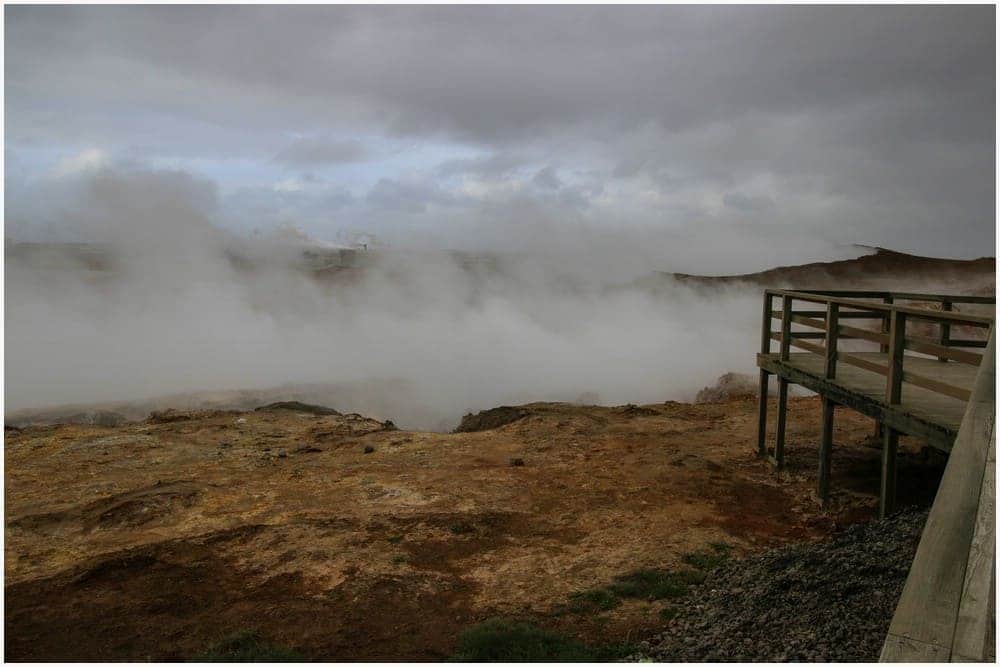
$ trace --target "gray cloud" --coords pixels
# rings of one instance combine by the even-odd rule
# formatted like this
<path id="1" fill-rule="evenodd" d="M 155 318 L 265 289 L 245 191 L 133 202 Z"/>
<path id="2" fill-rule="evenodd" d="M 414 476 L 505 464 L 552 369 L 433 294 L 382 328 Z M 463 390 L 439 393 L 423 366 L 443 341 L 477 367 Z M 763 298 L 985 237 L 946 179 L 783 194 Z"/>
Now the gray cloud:
<path id="1" fill-rule="evenodd" d="M 367 152 L 360 142 L 352 140 L 337 140 L 321 137 L 311 138 L 301 137 L 296 139 L 278 152 L 274 158 L 275 161 L 293 166 L 306 167 L 314 167 L 332 164 L 356 162 L 364 160 L 367 156 Z"/>
<path id="2" fill-rule="evenodd" d="M 406 228 L 406 215 L 413 224 L 481 229 L 498 202 L 529 196 L 552 217 L 585 210 L 595 224 L 680 226 L 785 224 L 789 235 L 827 234 L 844 242 L 859 241 L 936 254 L 977 255 L 994 243 L 994 8 L 989 6 L 769 7 L 409 7 L 13 6 L 6 8 L 7 143 L 14 155 L 30 146 L 101 147 L 138 156 L 178 156 L 203 160 L 256 160 L 312 169 L 370 158 L 361 146 L 328 138 L 366 134 L 416 147 L 447 144 L 484 157 L 453 157 L 385 174 L 374 157 L 366 162 L 369 194 L 347 207 L 353 222 Z M 531 179 L 549 164 L 558 164 L 563 197 L 524 194 L 547 181 Z M 465 215 L 461 223 L 417 219 L 445 201 Z M 299 200 L 324 196 L 317 190 L 296 195 Z M 309 138 L 286 142 L 291 130 Z"/>

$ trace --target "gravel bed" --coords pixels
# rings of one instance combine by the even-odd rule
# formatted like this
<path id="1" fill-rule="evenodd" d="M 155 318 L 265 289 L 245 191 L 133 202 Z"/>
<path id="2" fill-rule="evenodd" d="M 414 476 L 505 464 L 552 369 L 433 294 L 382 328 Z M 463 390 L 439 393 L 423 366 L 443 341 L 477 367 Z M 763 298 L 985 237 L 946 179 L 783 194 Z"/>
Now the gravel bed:
<path id="1" fill-rule="evenodd" d="M 877 661 L 889 624 L 910 567 L 928 511 L 911 509 L 884 520 L 852 526 L 830 541 L 788 546 L 718 566 L 705 581 L 677 604 L 678 615 L 668 622 L 662 634 L 640 645 L 640 653 L 630 657 L 629 661 L 703 661 L 832 662 Z"/>

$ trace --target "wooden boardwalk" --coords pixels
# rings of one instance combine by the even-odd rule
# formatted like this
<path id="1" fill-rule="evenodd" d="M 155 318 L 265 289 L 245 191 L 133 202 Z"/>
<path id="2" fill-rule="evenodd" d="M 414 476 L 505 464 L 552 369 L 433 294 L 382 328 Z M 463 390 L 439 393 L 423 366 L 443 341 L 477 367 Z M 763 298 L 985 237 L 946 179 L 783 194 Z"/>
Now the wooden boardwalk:
<path id="1" fill-rule="evenodd" d="M 949 451 L 959 429 L 966 407 L 966 401 L 912 385 L 903 385 L 899 405 L 890 405 L 886 399 L 886 379 L 884 375 L 858 367 L 846 366 L 839 369 L 835 380 L 831 382 L 825 378 L 824 359 L 812 353 L 791 353 L 787 361 L 781 361 L 779 354 L 760 355 L 758 365 L 769 372 L 821 394 L 830 395 L 836 403 L 850 407 L 878 421 L 908 433 L 921 436 L 930 444 L 945 451 Z M 951 385 L 972 390 L 978 368 L 967 364 L 943 363 L 935 358 L 906 355 L 905 365 L 920 375 L 934 376 Z M 854 354 L 864 360 L 887 365 L 888 353 L 867 352 Z"/>
<path id="2" fill-rule="evenodd" d="M 948 453 L 957 436 L 984 357 L 978 349 L 985 348 L 994 323 L 993 317 L 953 312 L 961 304 L 995 305 L 992 297 L 881 292 L 765 290 L 760 349 L 757 359 L 760 372 L 758 451 L 763 457 L 769 454 L 766 437 L 768 383 L 772 374 L 778 378 L 778 410 L 772 459 L 776 466 L 783 467 L 788 385 L 794 382 L 821 395 L 823 410 L 817 495 L 824 504 L 828 500 L 833 446 L 833 420 L 836 406 L 848 407 L 873 418 L 883 442 L 879 515 L 886 516 L 895 506 L 897 440 L 900 434 L 913 435 Z M 955 340 L 951 333 L 958 330 L 987 333 Z M 780 343 L 778 353 L 771 352 L 772 341 Z M 933 338 L 926 336 L 927 327 L 937 331 Z M 778 331 L 771 330 L 776 319 L 781 324 Z M 872 345 L 872 351 L 857 351 L 865 345 Z M 774 309 L 775 300 L 780 299 L 781 309 Z"/>

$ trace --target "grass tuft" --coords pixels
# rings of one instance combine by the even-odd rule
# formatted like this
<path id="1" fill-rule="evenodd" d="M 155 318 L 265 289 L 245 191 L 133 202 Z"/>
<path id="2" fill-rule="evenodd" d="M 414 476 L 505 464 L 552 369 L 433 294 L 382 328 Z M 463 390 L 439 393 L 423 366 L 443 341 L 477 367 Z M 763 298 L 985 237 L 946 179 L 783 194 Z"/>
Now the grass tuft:
<path id="1" fill-rule="evenodd" d="M 699 583 L 705 578 L 702 573 L 689 570 L 681 570 L 677 571 L 653 568 L 646 568 L 624 575 L 618 576 L 607 588 L 620 597 L 650 600 L 669 599 L 681 597 L 686 594 L 690 585 Z"/>
<path id="2" fill-rule="evenodd" d="M 467 629 L 459 637 L 459 648 L 452 660 L 462 662 L 592 662 L 599 659 L 599 652 L 572 638 L 542 629 L 530 623 L 498 618 L 494 618 Z"/>
<path id="3" fill-rule="evenodd" d="M 243 631 L 230 636 L 211 647 L 193 660 L 197 662 L 304 662 L 304 657 L 292 649 L 271 644 L 263 641 L 259 634 L 253 631 Z"/>
<path id="4" fill-rule="evenodd" d="M 729 560 L 733 546 L 724 542 L 709 542 L 710 551 L 702 551 L 685 554 L 682 559 L 686 564 L 704 572 L 710 571 Z"/>
<path id="5" fill-rule="evenodd" d="M 593 589 L 572 593 L 570 597 L 569 609 L 575 613 L 583 613 L 594 608 L 604 611 L 612 609 L 618 606 L 621 602 L 619 598 L 613 591 L 605 589 Z"/>

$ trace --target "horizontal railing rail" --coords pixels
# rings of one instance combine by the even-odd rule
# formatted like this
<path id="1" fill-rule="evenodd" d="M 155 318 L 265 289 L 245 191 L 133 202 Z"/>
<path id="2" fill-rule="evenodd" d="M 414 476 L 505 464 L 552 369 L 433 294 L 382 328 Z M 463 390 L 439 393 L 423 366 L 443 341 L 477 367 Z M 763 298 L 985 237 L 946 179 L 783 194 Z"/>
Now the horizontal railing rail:
<path id="1" fill-rule="evenodd" d="M 900 403 L 903 383 L 911 384 L 940 394 L 967 401 L 971 391 L 937 379 L 909 371 L 904 368 L 907 351 L 936 357 L 939 361 L 968 364 L 979 367 L 984 356 L 969 349 L 985 347 L 995 317 L 953 311 L 953 304 L 996 304 L 993 297 L 925 294 L 881 291 L 813 290 L 766 289 L 764 295 L 761 352 L 769 355 L 771 341 L 779 342 L 779 360 L 788 361 L 792 347 L 824 357 L 824 376 L 835 380 L 838 362 L 886 376 L 886 401 L 891 405 Z M 857 340 L 877 344 L 881 353 L 886 354 L 885 363 L 839 349 L 839 340 Z M 922 321 L 937 325 L 939 333 L 937 339 L 907 334 L 906 327 L 909 321 Z M 957 326 L 987 330 L 982 341 L 975 338 L 952 339 L 951 329 Z M 921 301 L 941 304 L 941 311 L 910 305 L 900 305 L 897 301 Z M 878 322 L 878 330 L 843 324 L 841 320 Z M 814 307 L 795 310 L 795 302 L 803 302 Z M 792 331 L 792 324 L 819 331 Z M 780 320 L 780 331 L 772 331 L 772 321 Z M 781 299 L 781 309 L 773 308 L 776 297 Z M 863 301 L 878 298 L 881 302 Z M 816 310 L 817 303 L 825 308 Z"/>

